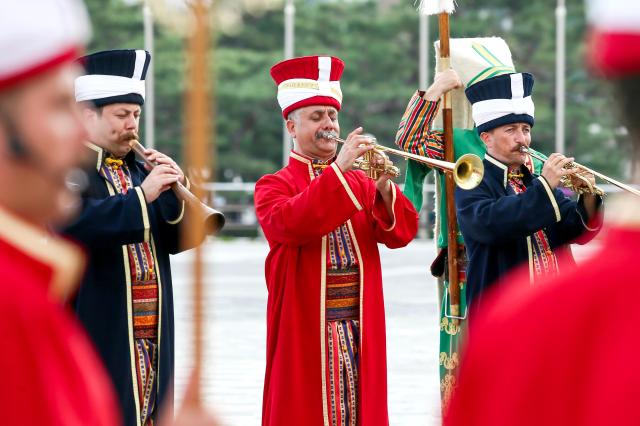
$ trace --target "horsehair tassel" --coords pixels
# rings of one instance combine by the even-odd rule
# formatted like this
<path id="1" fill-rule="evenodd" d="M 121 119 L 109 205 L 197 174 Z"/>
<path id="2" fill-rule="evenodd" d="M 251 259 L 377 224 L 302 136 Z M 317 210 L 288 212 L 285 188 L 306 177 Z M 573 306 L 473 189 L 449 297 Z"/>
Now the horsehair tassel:
<path id="1" fill-rule="evenodd" d="M 455 8 L 455 0 L 421 0 L 418 9 L 423 13 L 429 15 L 433 15 L 437 14 L 444 13 L 450 14 L 454 12 Z"/>

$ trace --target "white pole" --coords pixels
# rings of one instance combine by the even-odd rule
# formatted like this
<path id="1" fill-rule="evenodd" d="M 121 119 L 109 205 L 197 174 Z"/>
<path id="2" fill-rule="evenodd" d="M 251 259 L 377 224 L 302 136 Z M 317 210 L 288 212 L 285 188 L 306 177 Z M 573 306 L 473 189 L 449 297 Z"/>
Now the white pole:
<path id="1" fill-rule="evenodd" d="M 155 148 L 155 109 L 154 76 L 154 62 L 153 53 L 154 45 L 153 22 L 153 16 L 150 8 L 145 1 L 143 8 L 144 34 L 144 47 L 151 55 L 151 59 L 146 76 L 146 92 L 144 110 L 145 138 L 145 146 L 151 148 Z"/>
<path id="2" fill-rule="evenodd" d="M 555 11 L 556 17 L 556 107 L 556 127 L 555 152 L 565 153 L 565 72 L 566 42 L 565 26 L 567 9 L 566 11 L 565 0 L 558 0 L 557 6 Z"/>
<path id="3" fill-rule="evenodd" d="M 284 58 L 288 59 L 292 58 L 294 54 L 295 24 L 295 9 L 294 0 L 287 0 L 284 9 Z M 282 152 L 282 162 L 283 166 L 287 165 L 292 144 L 292 141 L 284 123 L 283 125 Z"/>
<path id="4" fill-rule="evenodd" d="M 421 9 L 419 13 L 419 90 L 427 90 L 429 79 L 429 63 L 428 59 L 429 45 L 429 15 Z"/>

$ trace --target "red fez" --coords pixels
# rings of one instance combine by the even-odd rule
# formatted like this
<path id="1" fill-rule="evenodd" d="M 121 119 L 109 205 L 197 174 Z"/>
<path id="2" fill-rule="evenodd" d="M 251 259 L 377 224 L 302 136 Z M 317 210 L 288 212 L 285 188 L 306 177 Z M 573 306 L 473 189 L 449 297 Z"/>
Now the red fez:
<path id="1" fill-rule="evenodd" d="M 332 106 L 339 110 L 342 102 L 342 94 L 340 86 L 340 80 L 344 67 L 344 62 L 337 57 L 321 56 L 305 56 L 282 61 L 272 67 L 270 73 L 278 88 L 278 101 L 283 113 L 285 120 L 289 113 L 301 107 L 313 105 L 323 105 Z"/>
<path id="2" fill-rule="evenodd" d="M 587 10 L 590 27 L 588 39 L 588 53 L 587 57 L 588 65 L 597 73 L 607 77 L 621 77 L 640 73 L 640 5 L 637 1 L 619 0 L 592 0 L 587 3 Z"/>

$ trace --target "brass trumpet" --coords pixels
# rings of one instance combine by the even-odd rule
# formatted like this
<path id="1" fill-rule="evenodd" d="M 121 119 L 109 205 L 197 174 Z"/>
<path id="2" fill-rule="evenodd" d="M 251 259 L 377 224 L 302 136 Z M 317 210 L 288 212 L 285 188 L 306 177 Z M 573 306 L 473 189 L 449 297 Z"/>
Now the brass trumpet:
<path id="1" fill-rule="evenodd" d="M 354 167 L 366 171 L 369 176 L 376 179 L 378 174 L 383 173 L 389 174 L 395 177 L 399 176 L 399 172 L 398 168 L 390 164 L 386 153 L 390 153 L 425 164 L 431 167 L 437 168 L 443 171 L 452 173 L 456 185 L 462 189 L 471 189 L 476 187 L 482 180 L 484 172 L 484 167 L 481 159 L 477 156 L 473 154 L 466 154 L 462 156 L 454 163 L 422 156 L 391 148 L 378 144 L 374 137 L 374 149 L 366 153 L 363 159 L 359 159 L 354 163 Z M 320 132 L 319 136 L 326 139 L 332 139 L 340 143 L 345 143 L 346 141 L 338 137 L 333 132 Z M 372 158 L 377 155 L 383 159 L 383 164 L 377 165 L 372 163 Z"/>
<path id="2" fill-rule="evenodd" d="M 576 162 L 571 162 L 564 167 L 569 168 L 579 168 L 600 178 L 622 189 L 632 193 L 635 195 L 640 196 L 640 191 L 632 187 L 591 169 Z M 584 177 L 577 175 L 573 176 L 585 182 L 589 190 L 581 187 L 577 189 L 568 176 L 564 176 L 561 180 L 562 185 L 571 189 L 577 193 L 591 193 L 595 195 L 604 196 L 605 192 L 600 188 L 592 184 Z M 523 145 L 520 149 L 521 152 L 528 154 L 544 163 L 547 159 L 533 152 Z"/>
<path id="3" fill-rule="evenodd" d="M 176 182 L 170 186 L 178 199 L 185 202 L 189 208 L 197 209 L 199 213 L 205 222 L 204 226 L 205 232 L 209 235 L 217 234 L 224 226 L 225 222 L 225 216 L 220 212 L 206 205 L 183 185 L 179 182 Z M 144 152 L 145 148 L 136 140 L 131 140 L 129 143 L 130 146 L 146 164 L 153 168 L 157 165 L 147 160 Z"/>

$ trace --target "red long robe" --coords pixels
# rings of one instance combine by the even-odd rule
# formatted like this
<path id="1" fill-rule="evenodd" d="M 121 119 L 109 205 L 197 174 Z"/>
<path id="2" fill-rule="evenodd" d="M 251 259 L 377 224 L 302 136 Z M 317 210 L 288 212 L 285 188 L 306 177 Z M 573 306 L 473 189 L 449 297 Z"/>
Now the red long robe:
<path id="1" fill-rule="evenodd" d="M 265 378 L 263 406 L 263 425 L 328 425 L 326 369 L 325 308 L 327 234 L 342 224 L 347 222 L 360 267 L 360 358 L 358 423 L 367 426 L 388 425 L 386 367 L 385 323 L 380 261 L 377 242 L 392 248 L 403 247 L 411 241 L 417 232 L 418 216 L 410 201 L 392 183 L 393 199 L 393 218 L 389 217 L 386 207 L 372 180 L 359 170 L 342 173 L 334 162 L 318 178 L 314 176 L 310 160 L 292 151 L 288 166 L 274 174 L 265 176 L 256 183 L 255 205 L 258 218 L 270 246 L 270 252 L 266 260 L 265 271 L 268 290 L 267 323 L 267 364 Z"/>
<path id="2" fill-rule="evenodd" d="M 637 425 L 640 421 L 638 413 L 640 366 L 638 361 L 640 312 L 636 305 L 640 297 L 637 266 L 640 246 L 640 203 L 636 197 L 630 195 L 618 204 L 609 202 L 609 211 L 617 217 L 602 231 L 602 246 L 577 268 L 566 270 L 556 277 L 530 287 L 526 271 L 521 271 L 508 279 L 508 285 L 495 292 L 470 329 L 466 355 L 462 360 L 458 388 L 454 394 L 444 422 L 445 426 L 564 426 Z"/>
<path id="3" fill-rule="evenodd" d="M 95 425 L 111 426 L 121 424 L 112 384 L 84 332 L 58 300 L 78 283 L 81 271 L 80 251 L 69 244 L 59 241 L 28 225 L 0 208 L 0 267 L 3 275 L 0 281 L 0 338 L 3 347 L 0 351 L 0 367 L 2 371 L 0 423 L 4 425 L 50 425 L 54 426 Z"/>

